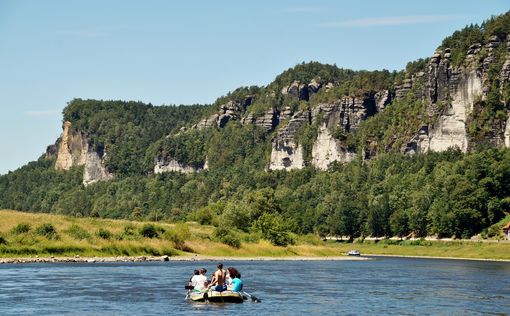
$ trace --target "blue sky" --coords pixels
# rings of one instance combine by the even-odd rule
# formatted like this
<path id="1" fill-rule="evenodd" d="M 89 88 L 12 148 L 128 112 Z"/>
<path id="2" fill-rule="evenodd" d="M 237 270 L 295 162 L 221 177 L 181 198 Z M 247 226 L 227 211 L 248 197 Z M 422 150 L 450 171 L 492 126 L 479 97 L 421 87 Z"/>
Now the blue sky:
<path id="1" fill-rule="evenodd" d="M 402 69 L 408 61 L 430 56 L 444 37 L 470 23 L 479 23 L 493 15 L 503 13 L 510 9 L 508 0 L 430 0 L 426 1 L 374 0 L 339 1 L 325 0 L 193 1 L 67 1 L 48 0 L 18 1 L 0 0 L 0 130 L 1 136 L 0 174 L 13 170 L 39 157 L 61 132 L 61 111 L 69 100 L 76 98 L 139 100 L 157 105 L 211 103 L 218 97 L 240 86 L 269 84 L 276 75 L 302 61 L 317 61 L 354 69 Z"/>

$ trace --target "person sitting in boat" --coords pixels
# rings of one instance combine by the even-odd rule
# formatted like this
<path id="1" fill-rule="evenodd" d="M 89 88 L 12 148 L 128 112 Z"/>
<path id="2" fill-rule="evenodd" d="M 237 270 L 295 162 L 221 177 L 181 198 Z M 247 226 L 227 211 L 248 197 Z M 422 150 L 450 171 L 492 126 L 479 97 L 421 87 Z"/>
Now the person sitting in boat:
<path id="1" fill-rule="evenodd" d="M 213 278 L 209 287 L 216 291 L 223 291 L 227 290 L 227 287 L 225 282 L 226 280 L 226 272 L 223 268 L 223 264 L 219 263 L 217 266 L 218 270 L 214 273 Z"/>
<path id="2" fill-rule="evenodd" d="M 226 279 L 227 286 L 230 287 L 232 283 L 232 280 L 235 275 L 239 274 L 238 270 L 232 267 L 228 267 L 230 268 L 227 268 Z"/>
<path id="3" fill-rule="evenodd" d="M 207 275 L 207 269 L 203 268 L 201 269 L 200 270 L 200 274 L 204 276 L 205 281 L 204 286 L 204 288 L 208 287 L 209 283 L 210 285 L 210 280 L 208 279 L 206 273 Z"/>
<path id="4" fill-rule="evenodd" d="M 240 280 L 241 275 L 235 268 L 231 267 L 230 267 L 227 269 L 231 278 L 231 291 L 235 292 L 239 292 L 241 291 L 243 287 L 243 283 L 241 279 Z"/>
<path id="5" fill-rule="evenodd" d="M 194 288 L 195 291 L 199 291 L 200 292 L 204 290 L 206 286 L 207 278 L 205 275 L 205 272 L 202 271 L 205 269 L 200 269 L 198 275 L 193 276 L 191 284 Z"/>
<path id="6" fill-rule="evenodd" d="M 195 269 L 193 273 L 192 277 L 190 277 L 190 279 L 188 283 L 188 286 L 193 286 L 193 281 L 196 276 L 199 275 L 199 270 Z"/>

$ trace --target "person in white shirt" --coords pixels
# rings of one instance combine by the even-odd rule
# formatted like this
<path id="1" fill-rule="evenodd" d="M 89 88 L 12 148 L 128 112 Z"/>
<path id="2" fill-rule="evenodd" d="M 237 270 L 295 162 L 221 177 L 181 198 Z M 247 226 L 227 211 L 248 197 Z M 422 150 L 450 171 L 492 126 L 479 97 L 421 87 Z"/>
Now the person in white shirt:
<path id="1" fill-rule="evenodd" d="M 200 291 L 201 291 L 206 287 L 207 279 L 206 275 L 205 275 L 207 270 L 201 268 L 198 274 L 193 276 L 191 285 L 194 286 L 194 289 Z"/>

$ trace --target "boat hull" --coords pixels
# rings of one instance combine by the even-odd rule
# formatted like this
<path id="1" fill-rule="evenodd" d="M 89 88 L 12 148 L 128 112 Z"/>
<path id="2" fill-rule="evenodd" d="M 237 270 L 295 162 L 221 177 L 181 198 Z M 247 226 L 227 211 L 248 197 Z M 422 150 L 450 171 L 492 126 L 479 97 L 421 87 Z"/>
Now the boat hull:
<path id="1" fill-rule="evenodd" d="M 201 302 L 222 303 L 243 303 L 244 300 L 242 294 L 238 292 L 235 292 L 228 290 L 220 292 L 216 291 L 200 292 L 194 292 L 190 293 L 189 298 L 192 302 Z"/>

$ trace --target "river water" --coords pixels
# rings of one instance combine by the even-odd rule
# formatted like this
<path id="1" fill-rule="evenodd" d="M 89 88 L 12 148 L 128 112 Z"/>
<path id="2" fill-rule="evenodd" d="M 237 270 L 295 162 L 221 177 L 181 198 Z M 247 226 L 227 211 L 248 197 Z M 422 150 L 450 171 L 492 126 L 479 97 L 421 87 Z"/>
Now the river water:
<path id="1" fill-rule="evenodd" d="M 234 266 L 241 271 L 247 292 L 261 299 L 262 303 L 222 304 L 187 303 L 184 299 L 185 293 L 184 287 L 192 269 L 206 267 L 212 273 L 216 263 L 209 261 L 193 262 L 107 263 L 81 264 L 73 263 L 0 265 L 0 315 L 151 315 L 155 314 L 178 315 L 333 315 L 510 315 L 510 263 L 452 260 L 396 258 L 380 258 L 366 261 L 245 261 L 225 262 L 226 266 Z"/>

